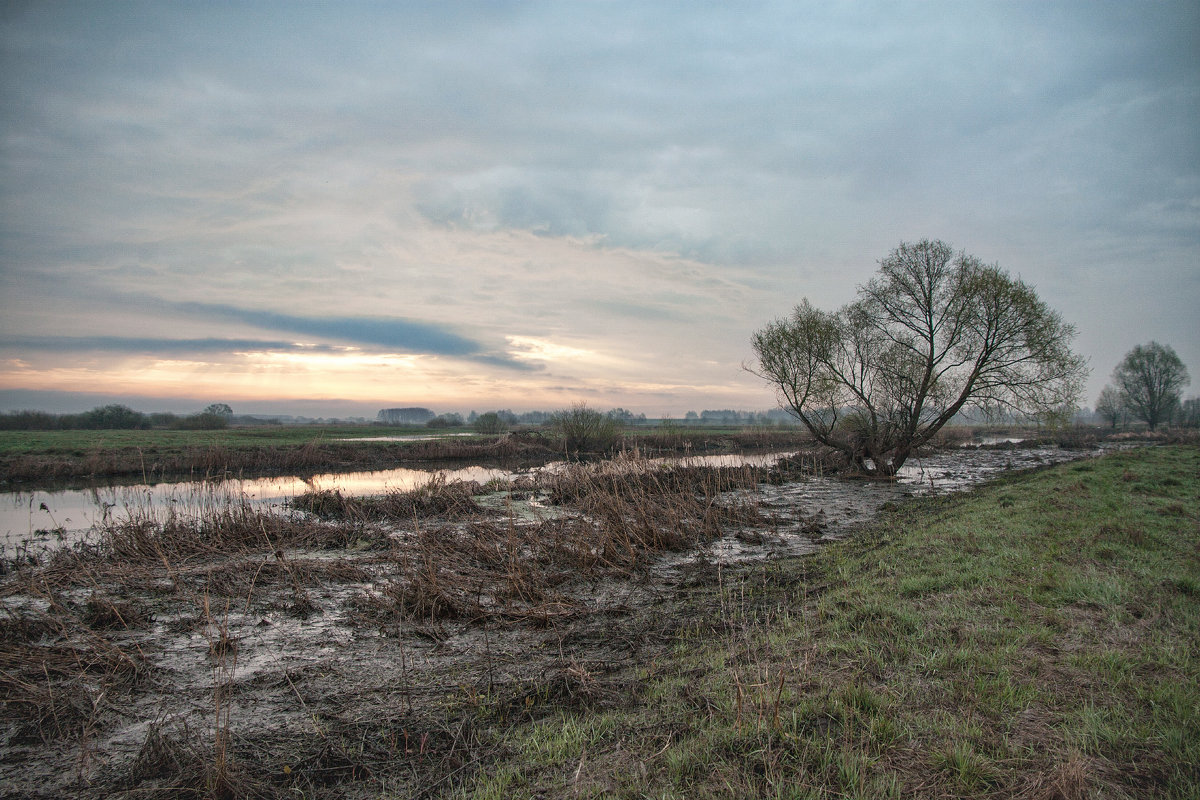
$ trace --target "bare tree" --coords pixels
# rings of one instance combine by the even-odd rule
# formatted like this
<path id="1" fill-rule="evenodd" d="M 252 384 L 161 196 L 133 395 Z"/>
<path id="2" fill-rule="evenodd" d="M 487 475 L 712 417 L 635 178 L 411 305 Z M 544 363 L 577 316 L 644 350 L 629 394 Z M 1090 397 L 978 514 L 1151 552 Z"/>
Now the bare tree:
<path id="1" fill-rule="evenodd" d="M 1145 422 L 1152 431 L 1162 422 L 1169 422 L 1171 415 L 1179 406 L 1182 388 L 1191 381 L 1186 368 L 1172 347 L 1152 341 L 1148 344 L 1135 346 L 1114 369 L 1113 378 L 1120 391 L 1124 404 L 1133 416 Z"/>
<path id="2" fill-rule="evenodd" d="M 1110 385 L 1106 385 L 1098 397 L 1095 410 L 1097 415 L 1110 424 L 1111 428 L 1115 430 L 1118 424 L 1125 419 L 1127 412 L 1120 391 Z"/>
<path id="3" fill-rule="evenodd" d="M 879 274 L 859 289 L 859 299 L 834 313 L 822 312 L 804 299 L 789 318 L 774 321 L 752 337 L 759 365 L 752 370 L 776 387 L 781 402 L 818 441 L 841 451 L 864 473 L 893 476 L 910 455 L 965 407 L 1002 407 L 1024 414 L 1045 413 L 1076 400 L 1087 372 L 1085 363 L 1069 346 L 1075 332 L 1023 282 L 940 241 L 923 240 L 914 244 L 903 243 L 880 262 Z"/>

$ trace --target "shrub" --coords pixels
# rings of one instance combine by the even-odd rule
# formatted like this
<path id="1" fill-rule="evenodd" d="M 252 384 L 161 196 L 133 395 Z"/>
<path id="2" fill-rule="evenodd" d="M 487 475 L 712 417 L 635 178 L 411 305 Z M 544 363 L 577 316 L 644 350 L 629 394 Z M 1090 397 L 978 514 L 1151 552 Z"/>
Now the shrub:
<path id="1" fill-rule="evenodd" d="M 568 452 L 594 452 L 611 450 L 616 443 L 619 430 L 617 422 L 609 417 L 580 403 L 555 414 L 552 421 L 553 428 L 562 439 L 563 448 Z"/>
<path id="2" fill-rule="evenodd" d="M 124 405 L 114 404 L 95 408 L 78 416 L 79 427 L 90 429 L 145 429 L 151 425 L 147 416 Z"/>
<path id="3" fill-rule="evenodd" d="M 499 434 L 507 430 L 507 424 L 496 412 L 488 412 L 479 416 L 474 423 L 474 428 L 478 433 L 485 434 Z"/>

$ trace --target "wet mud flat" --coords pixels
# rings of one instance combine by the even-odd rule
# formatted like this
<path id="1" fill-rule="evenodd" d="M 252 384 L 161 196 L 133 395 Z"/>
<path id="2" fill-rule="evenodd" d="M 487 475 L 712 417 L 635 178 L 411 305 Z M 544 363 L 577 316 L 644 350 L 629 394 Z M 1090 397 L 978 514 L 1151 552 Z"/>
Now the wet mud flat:
<path id="1" fill-rule="evenodd" d="M 434 482 L 417 490 L 360 499 L 329 490 L 298 497 L 287 512 L 234 504 L 199 519 L 137 517 L 107 523 L 86 542 L 25 563 L 9 562 L 0 581 L 0 794 L 9 797 L 334 797 L 444 795 L 487 765 L 503 727 L 570 707 L 602 708 L 634 697 L 639 670 L 681 634 L 715 624 L 705 598 L 727 569 L 767 571 L 773 557 L 802 553 L 869 520 L 882 505 L 914 493 L 961 488 L 998 471 L 1081 457 L 1087 453 L 1047 449 L 949 453 L 928 457 L 900 481 L 883 484 L 826 476 L 818 459 L 796 459 L 790 469 L 671 465 L 630 458 L 515 479 L 500 493 L 467 483 Z"/>

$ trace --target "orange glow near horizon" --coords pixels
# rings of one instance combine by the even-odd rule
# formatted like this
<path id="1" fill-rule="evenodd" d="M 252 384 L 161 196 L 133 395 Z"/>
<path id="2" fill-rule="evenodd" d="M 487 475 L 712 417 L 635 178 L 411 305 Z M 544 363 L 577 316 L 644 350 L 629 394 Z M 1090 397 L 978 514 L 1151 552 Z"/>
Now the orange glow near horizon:
<path id="1" fill-rule="evenodd" d="M 549 410 L 581 402 L 598 407 L 630 407 L 655 415 L 702 407 L 742 407 L 747 387 L 734 384 L 690 384 L 639 380 L 619 381 L 608 374 L 619 360 L 598 353 L 530 338 L 513 337 L 513 356 L 546 363 L 557 361 L 592 373 L 592 377 L 578 378 L 565 386 L 561 375 L 516 374 L 431 356 L 365 353 L 349 347 L 345 352 L 310 353 L 259 351 L 238 353 L 236 360 L 226 363 L 197 359 L 122 358 L 104 366 L 94 360 L 82 365 L 36 367 L 18 358 L 0 363 L 0 385 L 8 389 L 160 397 L 165 400 L 208 397 L 233 404 L 332 400 L 384 407 L 402 402 L 450 410 L 502 407 Z M 628 398 L 632 391 L 641 401 Z"/>

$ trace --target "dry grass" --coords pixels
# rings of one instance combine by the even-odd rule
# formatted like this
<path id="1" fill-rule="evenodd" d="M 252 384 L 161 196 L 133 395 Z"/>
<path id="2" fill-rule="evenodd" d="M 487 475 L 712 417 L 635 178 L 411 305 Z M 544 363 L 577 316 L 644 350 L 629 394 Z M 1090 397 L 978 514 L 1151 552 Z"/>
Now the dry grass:
<path id="1" fill-rule="evenodd" d="M 718 537 L 726 524 L 761 521 L 752 505 L 732 502 L 725 494 L 754 487 L 758 476 L 756 470 L 661 465 L 644 459 L 626 456 L 597 464 L 577 465 L 541 477 L 537 488 L 552 504 L 569 507 L 572 513 L 534 523 L 480 519 L 469 523 L 424 527 L 396 544 L 395 557 L 399 570 L 385 587 L 360 599 L 359 608 L 379 618 L 399 617 L 434 624 L 446 620 L 478 621 L 493 618 L 534 621 L 545 625 L 586 611 L 569 590 L 582 582 L 628 577 L 645 568 L 662 552 L 692 550 Z M 390 503 L 408 514 L 408 501 Z M 429 504 L 440 511 L 446 504 Z"/>
<path id="2" fill-rule="evenodd" d="M 474 482 L 448 482 L 443 473 L 436 473 L 428 483 L 414 490 L 390 492 L 379 496 L 355 497 L 344 495 L 339 490 L 319 490 L 307 492 L 296 497 L 290 503 L 291 507 L 327 519 L 354 520 L 360 521 L 385 519 L 406 520 L 434 515 L 457 519 L 479 516 L 481 512 L 473 498 L 483 490 Z"/>
<path id="3" fill-rule="evenodd" d="M 26 590 L 29 604 L 18 612 L 6 607 L 6 617 L 0 620 L 0 698 L 4 700 L 0 718 L 11 725 L 10 741 L 50 741 L 61 738 L 79 738 L 92 728 L 114 694 L 128 688 L 142 676 L 146 666 L 140 652 L 121 648 L 92 628 L 122 625 L 117 607 L 92 597 L 82 615 L 54 591 L 31 583 Z M 139 622 L 130 606 L 124 607 L 131 625 Z"/>

